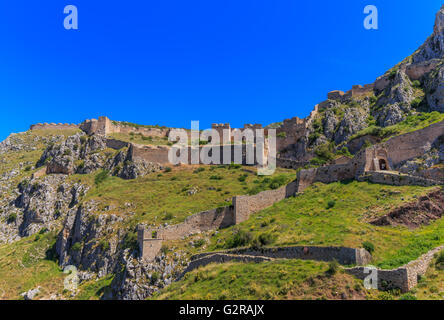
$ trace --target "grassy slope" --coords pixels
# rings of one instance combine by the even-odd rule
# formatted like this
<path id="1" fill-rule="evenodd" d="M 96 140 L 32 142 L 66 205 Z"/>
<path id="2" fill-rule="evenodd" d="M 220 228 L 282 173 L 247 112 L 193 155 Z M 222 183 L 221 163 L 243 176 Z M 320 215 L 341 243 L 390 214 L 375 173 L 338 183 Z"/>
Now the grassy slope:
<path id="1" fill-rule="evenodd" d="M 139 134 L 114 133 L 108 135 L 110 136 L 108 137 L 123 141 L 128 142 L 145 145 L 168 145 L 168 141 L 169 142 L 167 138 L 163 138 L 152 136 L 154 137 L 144 137 L 143 135 Z"/>
<path id="2" fill-rule="evenodd" d="M 47 252 L 55 244 L 56 238 L 55 234 L 51 233 L 41 235 L 36 235 L 26 238 L 14 243 L 0 246 L 0 300 L 20 298 L 20 294 L 29 290 L 41 287 L 39 297 L 49 298 L 51 294 L 63 291 L 63 280 L 65 276 L 56 261 L 51 260 L 47 258 Z"/>
<path id="3" fill-rule="evenodd" d="M 101 208 L 112 207 L 105 213 L 125 214 L 129 212 L 135 213 L 131 218 L 131 224 L 135 225 L 141 222 L 147 222 L 155 224 L 165 223 L 174 224 L 184 221 L 187 216 L 206 210 L 231 204 L 231 198 L 236 195 L 246 194 L 252 186 L 254 180 L 264 180 L 255 174 L 254 168 L 248 167 L 236 169 L 229 169 L 225 167 L 201 166 L 206 170 L 199 172 L 195 172 L 195 167 L 188 166 L 184 167 L 174 167 L 171 172 L 153 173 L 147 176 L 133 180 L 125 180 L 114 177 L 109 177 L 99 186 L 94 185 L 94 175 L 74 175 L 69 179 L 80 180 L 92 186 L 84 201 L 92 199 L 99 201 Z M 283 176 L 286 183 L 295 179 L 295 170 L 278 169 L 274 176 Z M 199 191 L 192 196 L 187 193 L 195 187 Z M 245 181 L 238 181 L 242 175 L 246 175 Z M 135 205 L 127 208 L 126 203 L 131 203 Z M 173 215 L 166 220 L 168 214 Z M 214 177 L 220 178 L 220 180 L 214 179 Z"/>
<path id="4" fill-rule="evenodd" d="M 176 282 L 152 297 L 152 299 L 275 299 L 341 299 L 344 295 L 349 299 L 365 297 L 366 290 L 362 287 L 362 282 L 339 271 L 335 274 L 330 276 L 326 273 L 328 265 L 322 262 L 291 260 L 282 260 L 257 264 L 253 263 L 229 263 L 221 265 L 210 265 L 187 274 L 183 280 Z"/>
<path id="5" fill-rule="evenodd" d="M 428 250 L 444 243 L 444 218 L 414 231 L 403 227 L 379 227 L 371 225 L 367 222 L 373 217 L 381 215 L 385 213 L 407 201 L 411 201 L 432 189 L 414 186 L 384 186 L 363 182 L 354 181 L 349 183 L 316 184 L 305 191 L 303 195 L 284 200 L 265 210 L 252 216 L 249 220 L 237 226 L 222 230 L 212 238 L 209 250 L 218 250 L 224 248 L 227 242 L 233 235 L 233 230 L 239 229 L 250 233 L 253 238 L 263 234 L 269 234 L 275 238 L 272 245 L 329 245 L 355 247 L 361 247 L 363 241 L 369 241 L 375 244 L 374 263 L 383 268 L 390 268 L 397 267 L 411 260 L 415 259 Z M 328 210 L 328 201 L 334 201 L 334 206 Z"/>
<path id="6" fill-rule="evenodd" d="M 404 202 L 413 200 L 417 197 L 434 189 L 411 186 L 405 187 L 384 186 L 367 183 L 352 182 L 350 183 L 334 183 L 329 185 L 317 184 L 306 190 L 303 195 L 281 201 L 272 207 L 254 215 L 247 221 L 237 226 L 222 230 L 213 236 L 209 245 L 203 251 L 220 250 L 232 236 L 234 230 L 240 229 L 251 233 L 253 238 L 265 233 L 270 233 L 276 237 L 272 245 L 308 244 L 313 245 L 341 245 L 353 247 L 360 247 L 363 241 L 370 241 L 375 245 L 374 264 L 387 268 L 396 267 L 417 257 L 432 248 L 444 243 L 444 218 L 414 231 L 403 227 L 377 227 L 366 223 L 370 218 L 384 214 Z M 153 299 L 299 299 L 340 298 L 344 292 L 348 299 L 398 299 L 407 297 L 397 292 L 366 291 L 362 287 L 362 282 L 340 273 L 331 278 L 325 276 L 326 263 L 309 261 L 287 260 L 276 261 L 257 264 L 232 263 L 219 265 L 214 264 L 195 270 L 183 279 L 158 293 Z M 444 283 L 444 272 L 431 268 L 415 292 L 418 299 L 438 299 L 442 294 Z M 334 208 L 327 209 L 330 200 L 335 200 Z M 179 242 L 171 242 L 173 246 L 180 247 Z"/>

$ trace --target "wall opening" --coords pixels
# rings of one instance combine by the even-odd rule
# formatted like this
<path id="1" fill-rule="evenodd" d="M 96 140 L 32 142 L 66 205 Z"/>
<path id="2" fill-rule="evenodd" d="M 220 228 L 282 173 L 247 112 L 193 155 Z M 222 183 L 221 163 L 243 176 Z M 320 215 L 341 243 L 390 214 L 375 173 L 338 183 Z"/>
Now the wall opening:
<path id="1" fill-rule="evenodd" d="M 384 171 L 388 170 L 388 168 L 386 160 L 382 159 L 379 159 L 379 170 Z"/>

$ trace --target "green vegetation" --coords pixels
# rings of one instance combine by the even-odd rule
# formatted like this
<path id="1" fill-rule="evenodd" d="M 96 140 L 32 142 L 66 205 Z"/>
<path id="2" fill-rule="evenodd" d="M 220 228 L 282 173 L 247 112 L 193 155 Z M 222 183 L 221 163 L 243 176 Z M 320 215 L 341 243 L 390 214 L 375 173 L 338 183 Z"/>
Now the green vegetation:
<path id="1" fill-rule="evenodd" d="M 382 268 L 395 268 L 417 258 L 428 251 L 444 243 L 444 220 L 438 220 L 426 226 L 411 230 L 406 227 L 374 226 L 368 222 L 373 219 L 387 213 L 401 204 L 415 199 L 434 189 L 414 186 L 384 186 L 363 182 L 352 181 L 343 183 L 334 183 L 326 185 L 318 183 L 305 190 L 304 194 L 278 202 L 271 207 L 251 216 L 249 220 L 234 227 L 221 230 L 211 240 L 209 250 L 218 250 L 229 247 L 251 246 L 261 234 L 269 234 L 274 238 L 273 246 L 301 245 L 342 246 L 358 248 L 365 245 L 366 249 L 373 252 L 373 263 Z M 329 201 L 335 201 L 334 206 L 329 205 Z M 274 223 L 268 223 L 272 218 Z"/>
<path id="2" fill-rule="evenodd" d="M 259 299 L 263 300 L 278 299 L 340 299 L 344 295 L 365 298 L 365 290 L 359 281 L 337 269 L 334 274 L 327 274 L 329 267 L 327 263 L 310 261 L 294 260 L 278 260 L 264 263 L 239 263 L 213 264 L 193 271 L 185 275 L 181 281 L 175 282 L 155 295 L 150 299 L 177 299 L 181 300 L 214 299 L 222 300 L 233 299 Z"/>
<path id="3" fill-rule="evenodd" d="M 373 243 L 372 243 L 368 241 L 364 241 L 362 244 L 362 247 L 371 254 L 373 253 L 375 249 Z"/>
<path id="4" fill-rule="evenodd" d="M 430 113 L 421 113 L 413 114 L 409 116 L 403 121 L 395 125 L 383 128 L 374 125 L 360 131 L 351 137 L 350 140 L 352 140 L 366 135 L 370 135 L 382 138 L 386 140 L 391 137 L 422 129 L 430 125 L 444 120 L 444 114 L 435 111 Z"/>
<path id="5" fill-rule="evenodd" d="M 49 232 L 22 239 L 11 244 L 0 245 L 0 300 L 19 299 L 21 293 L 40 286 L 41 293 L 37 297 L 48 299 L 51 294 L 63 291 L 63 283 L 64 275 L 62 271 L 58 266 L 57 262 L 53 260 L 52 249 L 55 244 L 57 234 Z"/>

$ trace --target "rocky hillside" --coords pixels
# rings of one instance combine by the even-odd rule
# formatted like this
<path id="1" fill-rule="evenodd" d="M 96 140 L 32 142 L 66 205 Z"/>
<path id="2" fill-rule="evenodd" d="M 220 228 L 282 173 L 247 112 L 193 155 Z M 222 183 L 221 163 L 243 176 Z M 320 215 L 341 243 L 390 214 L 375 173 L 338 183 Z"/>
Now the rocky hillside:
<path id="1" fill-rule="evenodd" d="M 238 264 L 233 267 L 241 273 L 251 270 L 255 276 L 240 281 L 235 274 L 209 266 L 204 273 L 196 272 L 182 282 L 174 284 L 170 293 L 166 288 L 176 280 L 188 264 L 193 254 L 242 246 L 285 245 L 290 244 L 348 246 L 359 248 L 365 243 L 375 243 L 374 261 L 381 267 L 398 267 L 437 245 L 442 244 L 443 231 L 442 212 L 415 224 L 415 230 L 397 228 L 398 224 L 372 224 L 368 222 L 395 214 L 393 209 L 437 190 L 424 187 L 384 187 L 363 182 L 347 184 L 315 185 L 308 189 L 302 197 L 287 199 L 259 213 L 244 223 L 224 230 L 204 232 L 165 243 L 154 261 L 140 260 L 136 229 L 138 225 L 157 227 L 178 224 L 194 213 L 232 205 L 232 196 L 254 194 L 267 189 L 277 189 L 295 179 L 296 170 L 278 168 L 273 177 L 258 177 L 250 167 L 234 166 L 164 167 L 156 163 L 132 158 L 127 145 L 116 151 L 107 145 L 107 137 L 73 128 L 68 130 L 34 130 L 9 136 L 0 146 L 0 289 L 6 287 L 0 298 L 38 297 L 60 299 L 91 298 L 116 299 L 145 299 L 160 291 L 159 297 L 194 297 L 205 298 L 202 292 L 212 291 L 211 297 L 299 298 L 308 297 L 292 286 L 296 284 L 308 287 L 324 278 L 328 297 L 337 297 L 333 290 L 336 281 L 345 280 L 343 298 L 364 297 L 368 294 L 347 275 L 326 276 L 329 267 L 326 263 L 282 262 L 244 267 Z M 362 149 L 393 136 L 423 128 L 444 119 L 444 6 L 437 15 L 433 33 L 415 53 L 389 70 L 370 85 L 352 89 L 349 93 L 331 92 L 328 100 L 321 103 L 300 140 L 282 152 L 281 156 L 310 162 L 309 166 L 319 166 L 336 161 L 340 157 L 351 157 Z M 438 139 L 424 155 L 401 164 L 397 171 L 429 177 L 444 177 L 444 139 Z M 277 288 L 272 284 L 273 295 L 261 291 L 257 283 L 250 293 L 238 296 L 220 291 L 221 286 L 210 282 L 220 275 L 225 282 L 243 289 L 266 277 L 264 272 L 276 267 L 294 273 L 307 272 L 294 282 L 288 277 L 279 278 Z M 79 271 L 80 287 L 76 293 L 65 292 L 60 281 L 66 266 L 75 266 Z M 309 289 L 309 297 L 322 297 L 324 293 Z M 24 276 L 17 277 L 18 272 L 11 265 L 16 266 Z M 281 127 L 283 123 L 276 123 L 270 127 Z M 48 270 L 42 276 L 39 269 Z"/>

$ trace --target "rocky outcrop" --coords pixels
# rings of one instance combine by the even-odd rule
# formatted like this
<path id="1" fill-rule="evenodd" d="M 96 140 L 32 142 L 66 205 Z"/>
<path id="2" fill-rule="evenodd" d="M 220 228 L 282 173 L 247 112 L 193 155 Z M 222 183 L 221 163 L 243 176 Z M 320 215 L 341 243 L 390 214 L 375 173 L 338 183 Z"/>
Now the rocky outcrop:
<path id="1" fill-rule="evenodd" d="M 116 225 L 124 219 L 116 215 L 99 214 L 95 214 L 96 206 L 95 202 L 90 201 L 70 212 L 63 223 L 63 228 L 58 237 L 56 245 L 56 251 L 59 257 L 59 262 L 61 266 L 74 265 L 83 270 L 96 273 L 100 277 L 104 276 L 114 271 L 119 254 L 119 243 L 123 237 L 125 232 Z"/>
<path id="2" fill-rule="evenodd" d="M 53 229 L 59 224 L 57 220 L 72 209 L 78 202 L 80 197 L 88 190 L 84 185 L 78 184 L 70 185 L 65 182 L 66 177 L 62 175 L 50 175 L 41 179 L 33 180 L 25 180 L 19 186 L 20 195 L 15 201 L 15 207 L 23 209 L 23 215 L 19 217 L 17 222 L 19 226 L 19 232 L 22 237 L 31 235 L 41 230 L 42 228 Z"/>
<path id="3" fill-rule="evenodd" d="M 153 261 L 149 262 L 142 259 L 138 259 L 127 250 L 120 257 L 119 265 L 123 266 L 114 278 L 109 291 L 103 298 L 106 299 L 132 300 L 143 300 L 159 290 L 172 283 L 178 276 L 186 263 L 186 259 L 181 254 L 176 252 L 173 260 L 169 259 L 163 254 L 159 256 Z"/>

